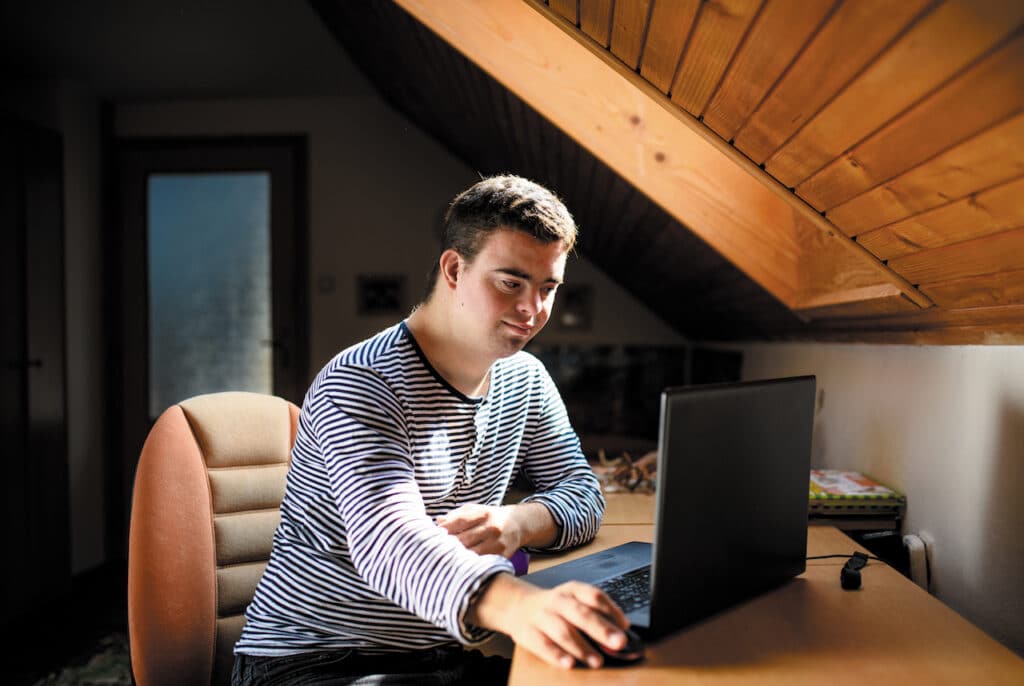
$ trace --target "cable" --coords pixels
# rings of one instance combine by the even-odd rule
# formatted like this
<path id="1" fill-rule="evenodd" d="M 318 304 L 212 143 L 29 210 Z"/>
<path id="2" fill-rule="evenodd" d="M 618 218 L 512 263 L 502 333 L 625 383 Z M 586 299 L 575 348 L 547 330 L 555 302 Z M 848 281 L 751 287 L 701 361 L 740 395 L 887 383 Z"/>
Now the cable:
<path id="1" fill-rule="evenodd" d="M 837 554 L 816 556 L 812 556 L 806 557 L 806 560 L 813 560 L 831 558 L 849 558 L 854 554 Z M 873 556 L 864 556 L 868 559 L 877 561 L 886 562 L 880 558 Z"/>

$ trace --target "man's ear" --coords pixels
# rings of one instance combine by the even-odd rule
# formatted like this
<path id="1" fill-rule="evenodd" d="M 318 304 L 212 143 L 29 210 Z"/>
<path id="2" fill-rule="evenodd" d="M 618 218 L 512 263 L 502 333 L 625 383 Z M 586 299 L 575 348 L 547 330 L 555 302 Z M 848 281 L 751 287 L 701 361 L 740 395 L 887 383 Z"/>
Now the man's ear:
<path id="1" fill-rule="evenodd" d="M 443 252 L 439 259 L 440 263 L 440 274 L 446 286 L 450 288 L 454 288 L 462 271 L 462 258 L 454 249 L 448 249 Z"/>

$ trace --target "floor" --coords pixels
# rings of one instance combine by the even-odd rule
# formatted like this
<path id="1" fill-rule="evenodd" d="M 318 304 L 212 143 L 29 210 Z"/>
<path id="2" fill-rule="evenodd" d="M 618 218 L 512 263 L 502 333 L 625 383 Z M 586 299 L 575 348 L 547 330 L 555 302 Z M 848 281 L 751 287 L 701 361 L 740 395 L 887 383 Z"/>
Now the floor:
<path id="1" fill-rule="evenodd" d="M 122 564 L 88 573 L 73 581 L 70 597 L 6 630 L 4 638 L 7 672 L 0 675 L 0 681 L 11 686 L 33 686 L 37 684 L 77 684 L 104 683 L 108 684 L 127 683 L 110 677 L 109 672 L 123 672 L 126 661 L 127 611 L 126 578 Z M 92 664 L 102 661 L 106 675 L 94 681 L 77 675 L 90 671 L 83 668 L 97 655 L 103 655 Z"/>

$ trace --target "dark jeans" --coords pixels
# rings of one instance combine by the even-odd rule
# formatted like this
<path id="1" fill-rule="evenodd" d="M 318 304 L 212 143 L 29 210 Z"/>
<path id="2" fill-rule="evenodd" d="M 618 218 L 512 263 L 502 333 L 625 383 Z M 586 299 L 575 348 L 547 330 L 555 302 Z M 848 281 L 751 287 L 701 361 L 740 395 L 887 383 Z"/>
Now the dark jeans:
<path id="1" fill-rule="evenodd" d="M 346 650 L 306 653 L 281 657 L 236 655 L 232 675 L 232 686 L 320 685 L 357 685 L 398 684 L 440 686 L 452 686 L 460 684 L 503 685 L 507 683 L 511 661 L 500 657 L 485 657 L 477 651 L 467 651 L 459 647 L 443 647 L 414 652 L 386 654 L 369 654 Z"/>

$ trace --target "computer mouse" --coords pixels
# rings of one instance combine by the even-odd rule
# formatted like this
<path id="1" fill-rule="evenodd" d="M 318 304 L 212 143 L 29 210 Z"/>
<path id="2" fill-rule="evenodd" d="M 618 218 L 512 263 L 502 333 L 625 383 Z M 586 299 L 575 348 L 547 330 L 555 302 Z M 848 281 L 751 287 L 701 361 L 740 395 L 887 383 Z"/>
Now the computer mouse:
<path id="1" fill-rule="evenodd" d="M 644 642 L 632 629 L 625 629 L 624 633 L 627 639 L 626 644 L 620 650 L 611 650 L 584 632 L 580 632 L 584 639 L 588 641 L 604 658 L 604 666 L 609 667 L 625 666 L 636 663 L 644 659 L 645 655 Z"/>

